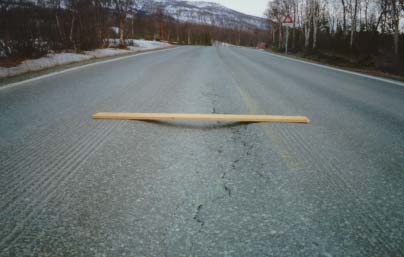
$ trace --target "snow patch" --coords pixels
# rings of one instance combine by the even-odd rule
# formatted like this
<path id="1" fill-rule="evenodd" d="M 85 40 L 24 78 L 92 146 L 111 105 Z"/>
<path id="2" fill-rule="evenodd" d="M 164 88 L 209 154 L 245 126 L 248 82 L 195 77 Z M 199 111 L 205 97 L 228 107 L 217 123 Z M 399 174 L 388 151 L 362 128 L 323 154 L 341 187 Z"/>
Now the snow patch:
<path id="1" fill-rule="evenodd" d="M 148 50 L 164 48 L 171 45 L 168 43 L 155 41 L 137 40 L 126 40 L 133 46 L 128 46 L 128 49 L 120 49 L 112 48 L 98 49 L 91 51 L 86 51 L 83 53 L 50 53 L 43 57 L 36 59 L 32 59 L 26 60 L 17 66 L 13 67 L 0 67 L 0 78 L 8 77 L 32 71 L 36 71 L 60 65 L 92 59 L 97 58 L 127 54 L 132 53 Z M 120 41 L 113 40 L 109 40 L 110 46 Z"/>
<path id="2" fill-rule="evenodd" d="M 88 56 L 91 56 L 97 58 L 124 54 L 132 52 L 133 51 L 123 49 L 107 48 L 103 49 L 98 49 L 91 51 L 87 51 L 84 53 Z"/>
<path id="3" fill-rule="evenodd" d="M 36 59 L 32 59 L 23 61 L 22 63 L 17 66 L 13 67 L 0 67 L 0 78 L 5 77 L 12 76 L 31 71 L 39 70 L 59 65 L 91 59 L 93 57 L 82 54 L 68 53 L 60 53 L 58 54 L 49 54 L 43 57 Z"/>
<path id="4" fill-rule="evenodd" d="M 143 3 L 142 10 L 148 13 L 155 13 L 160 9 L 164 10 L 165 14 L 181 22 L 188 22 L 198 24 L 212 25 L 226 28 L 239 29 L 267 29 L 268 25 L 266 19 L 241 13 L 226 7 L 217 3 L 198 1 L 172 0 L 148 0 Z"/>

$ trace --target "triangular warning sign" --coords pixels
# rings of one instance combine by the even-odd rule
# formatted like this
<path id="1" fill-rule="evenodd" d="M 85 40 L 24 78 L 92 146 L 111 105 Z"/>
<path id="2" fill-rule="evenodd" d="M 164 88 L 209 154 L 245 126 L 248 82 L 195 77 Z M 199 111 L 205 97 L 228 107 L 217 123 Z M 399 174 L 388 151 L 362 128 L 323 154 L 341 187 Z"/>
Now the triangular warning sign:
<path id="1" fill-rule="evenodd" d="M 283 23 L 293 23 L 293 19 L 288 15 L 286 16 L 285 17 Z"/>

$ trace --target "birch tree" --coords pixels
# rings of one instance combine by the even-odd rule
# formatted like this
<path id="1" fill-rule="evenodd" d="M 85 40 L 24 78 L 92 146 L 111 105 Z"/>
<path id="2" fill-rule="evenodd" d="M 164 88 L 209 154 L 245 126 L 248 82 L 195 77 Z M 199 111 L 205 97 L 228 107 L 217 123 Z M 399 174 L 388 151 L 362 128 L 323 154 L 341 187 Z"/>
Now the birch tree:
<path id="1" fill-rule="evenodd" d="M 349 9 L 351 21 L 350 41 L 350 47 L 353 48 L 355 34 L 357 29 L 357 22 L 358 4 L 358 0 L 349 0 Z"/>
<path id="2" fill-rule="evenodd" d="M 401 14 L 403 7 L 402 0 L 400 1 L 402 2 L 395 0 L 390 0 L 391 8 L 391 12 L 394 37 L 394 52 L 397 57 L 399 53 L 399 42 L 400 30 L 399 26 Z"/>
<path id="3" fill-rule="evenodd" d="M 272 20 L 272 24 L 276 24 L 279 35 L 278 36 L 278 47 L 281 48 L 283 40 L 282 39 L 283 35 L 282 30 L 282 22 L 285 16 L 288 12 L 288 7 L 289 7 L 286 1 L 284 0 L 275 0 L 273 1 L 268 3 L 268 7 L 266 12 L 264 13 L 271 22 Z"/>
<path id="4" fill-rule="evenodd" d="M 131 11 L 134 4 L 134 0 L 114 0 L 115 8 L 116 13 L 119 25 L 119 29 L 120 43 L 121 45 L 125 45 L 125 38 L 127 18 L 130 11 Z"/>
<path id="5" fill-rule="evenodd" d="M 313 0 L 306 0 L 305 2 L 304 11 L 305 9 L 304 18 L 304 29 L 305 43 L 304 45 L 306 49 L 309 48 L 310 44 L 310 38 L 312 26 L 313 16 Z"/>

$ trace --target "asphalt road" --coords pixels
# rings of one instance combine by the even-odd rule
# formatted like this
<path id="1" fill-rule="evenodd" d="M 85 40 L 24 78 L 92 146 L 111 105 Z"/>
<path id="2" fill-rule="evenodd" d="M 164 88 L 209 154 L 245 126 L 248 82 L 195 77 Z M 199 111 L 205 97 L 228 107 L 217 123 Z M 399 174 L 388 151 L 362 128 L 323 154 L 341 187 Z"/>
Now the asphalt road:
<path id="1" fill-rule="evenodd" d="M 0 90 L 0 256 L 404 256 L 404 86 L 281 58 L 252 49 L 229 47 L 181 47 L 168 50 L 90 66 Z M 90 115 L 100 111 L 307 115 L 312 124 L 253 124 L 194 122 L 149 122 L 92 120 Z"/>

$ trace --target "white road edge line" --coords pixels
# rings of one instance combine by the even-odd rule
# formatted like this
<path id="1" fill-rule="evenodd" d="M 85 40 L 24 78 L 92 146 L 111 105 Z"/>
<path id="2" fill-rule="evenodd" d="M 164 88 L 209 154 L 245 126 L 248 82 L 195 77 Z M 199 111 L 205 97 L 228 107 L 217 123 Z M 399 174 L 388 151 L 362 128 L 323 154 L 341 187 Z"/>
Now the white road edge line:
<path id="1" fill-rule="evenodd" d="M 29 79 L 16 82 L 4 85 L 5 86 L 0 86 L 0 90 L 2 90 L 17 86 L 31 82 L 51 77 L 61 74 L 77 70 L 88 67 L 107 63 L 135 57 L 143 55 L 151 54 L 180 48 L 181 47 L 173 47 L 171 48 L 167 48 L 145 52 L 136 53 L 128 55 L 121 57 L 117 57 L 112 59 L 101 61 L 96 62 L 83 65 L 79 65 L 79 66 L 66 69 L 59 71 L 46 74 Z"/>
<path id="2" fill-rule="evenodd" d="M 260 52 L 273 56 L 289 60 L 306 64 L 308 64 L 326 69 L 328 69 L 345 73 L 362 77 L 388 83 L 397 85 L 403 87 L 404 87 L 404 83 L 399 81 L 392 80 L 370 75 L 364 74 L 357 72 L 350 71 L 338 68 L 331 67 L 326 65 L 323 65 L 306 61 L 295 59 L 296 58 L 287 57 L 264 51 L 260 51 Z"/>

